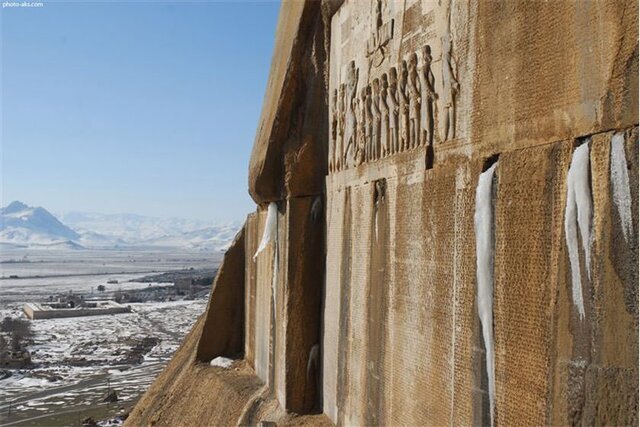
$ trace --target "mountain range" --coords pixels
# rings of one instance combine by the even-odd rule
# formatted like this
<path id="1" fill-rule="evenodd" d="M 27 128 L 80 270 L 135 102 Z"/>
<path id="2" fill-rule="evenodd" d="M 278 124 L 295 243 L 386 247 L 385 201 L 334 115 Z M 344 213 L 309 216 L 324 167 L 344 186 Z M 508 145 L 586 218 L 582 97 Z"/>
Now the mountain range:
<path id="1" fill-rule="evenodd" d="M 145 216 L 133 214 L 108 214 L 77 212 L 58 213 L 54 215 L 42 207 L 31 207 L 17 200 L 0 210 L 0 247 L 7 249 L 15 248 L 90 249 L 163 249 L 174 250 L 179 249 L 201 251 L 218 251 L 226 249 L 240 227 L 240 223 L 216 224 L 207 221 L 176 218 L 165 218 Z"/>

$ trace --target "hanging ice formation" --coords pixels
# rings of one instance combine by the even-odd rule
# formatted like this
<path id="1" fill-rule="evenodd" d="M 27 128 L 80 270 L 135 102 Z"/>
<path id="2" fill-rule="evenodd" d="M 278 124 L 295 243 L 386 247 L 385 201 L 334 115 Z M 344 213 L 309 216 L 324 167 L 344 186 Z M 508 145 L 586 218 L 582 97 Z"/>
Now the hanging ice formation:
<path id="1" fill-rule="evenodd" d="M 624 143 L 624 133 L 616 133 L 612 139 L 610 169 L 610 178 L 612 186 L 613 200 L 619 215 L 620 223 L 625 241 L 630 244 L 629 240 L 633 233 L 630 185 Z"/>
<path id="2" fill-rule="evenodd" d="M 264 230 L 260 244 L 253 258 L 255 260 L 260 252 L 262 252 L 267 246 L 267 245 L 273 241 L 277 233 L 277 205 L 275 202 L 271 202 L 268 207 L 267 216 Z"/>
<path id="3" fill-rule="evenodd" d="M 494 226 L 492 193 L 493 189 L 493 176 L 498 163 L 494 163 L 491 167 L 480 175 L 476 191 L 476 200 L 474 221 L 476 238 L 477 280 L 477 300 L 478 314 L 481 322 L 486 358 L 486 370 L 488 381 L 488 390 L 489 396 L 491 425 L 494 425 L 495 385 L 495 368 L 493 330 L 493 285 L 494 247 Z"/>
<path id="4" fill-rule="evenodd" d="M 592 215 L 592 203 L 589 179 L 590 158 L 589 151 L 589 140 L 575 149 L 567 176 L 567 191 L 564 224 L 566 242 L 569 254 L 572 283 L 572 298 L 581 319 L 585 316 L 582 281 L 579 254 L 578 229 L 582 243 L 584 257 L 584 263 L 586 267 L 588 280 L 590 280 L 591 219 Z"/>

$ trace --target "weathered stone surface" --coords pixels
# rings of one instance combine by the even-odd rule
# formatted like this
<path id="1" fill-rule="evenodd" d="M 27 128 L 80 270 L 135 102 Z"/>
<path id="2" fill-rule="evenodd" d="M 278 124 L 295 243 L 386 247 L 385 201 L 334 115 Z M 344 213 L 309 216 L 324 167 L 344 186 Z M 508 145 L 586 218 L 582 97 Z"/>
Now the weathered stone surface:
<path id="1" fill-rule="evenodd" d="M 347 425 L 489 425 L 491 420 L 486 348 L 478 315 L 475 216 L 478 176 L 497 160 L 490 202 L 493 214 L 492 318 L 495 353 L 495 421 L 496 425 L 638 424 L 638 2 L 599 1 L 555 3 L 409 0 L 405 1 L 284 2 L 268 89 L 250 166 L 250 193 L 261 207 L 247 219 L 245 231 L 245 360 L 241 378 L 224 384 L 226 374 L 205 372 L 231 394 L 241 382 L 243 410 L 231 409 L 239 424 L 308 422 Z M 589 259 L 581 245 L 578 250 L 584 318 L 576 308 L 565 226 L 569 168 L 576 145 L 587 143 L 590 149 L 588 186 L 593 204 Z M 632 220 L 625 219 L 612 183 L 612 136 L 623 131 Z M 253 261 L 266 221 L 265 201 L 278 203 L 277 240 Z M 159 398 L 155 383 L 134 412 L 140 421 L 152 409 L 177 411 L 178 396 Z M 173 361 L 166 370 L 194 383 L 196 364 L 182 370 Z M 309 413 L 321 402 L 325 416 L 291 420 L 287 411 Z M 316 377 L 313 349 L 317 342 L 320 375 Z M 164 372 L 158 384 L 171 384 Z"/>
<path id="2" fill-rule="evenodd" d="M 329 89 L 329 170 L 345 176 L 346 170 L 364 163 L 363 171 L 399 157 L 397 153 L 416 152 L 429 148 L 424 155 L 427 163 L 442 161 L 452 156 L 488 157 L 500 151 L 550 143 L 637 124 L 638 113 L 638 3 L 617 1 L 546 3 L 532 7 L 529 1 L 485 2 L 479 1 L 463 2 L 453 0 L 438 2 L 416 0 L 405 2 L 369 2 L 347 1 L 332 18 Z M 432 136 L 426 139 L 403 138 L 413 127 Z M 370 150 L 368 142 L 377 134 L 379 139 Z M 406 103 L 396 93 L 405 91 Z M 396 133 L 387 128 L 387 122 L 396 128 Z"/>
<path id="3" fill-rule="evenodd" d="M 324 235 L 325 237 L 323 198 L 319 196 L 291 198 L 287 200 L 287 210 L 286 271 L 284 279 L 284 300 L 286 305 L 283 309 L 286 323 L 285 333 L 285 349 L 286 385 L 284 407 L 288 410 L 298 413 L 308 413 L 321 411 L 320 403 L 321 357 L 320 348 L 322 293 L 324 282 Z"/>
<path id="4" fill-rule="evenodd" d="M 259 254 L 256 259 L 246 258 L 246 275 L 251 278 L 247 312 L 247 324 L 256 325 L 256 332 L 248 337 L 246 347 L 254 356 L 252 360 L 259 377 L 272 387 L 283 408 L 298 413 L 307 413 L 320 410 L 319 404 L 321 307 L 324 269 L 324 216 L 322 196 L 291 198 L 279 204 L 276 241 Z M 248 225 L 251 235 L 247 237 L 246 246 L 248 253 L 254 253 L 259 244 L 266 218 L 266 211 L 259 211 L 249 217 Z M 312 349 L 318 343 L 318 349 Z"/>
<path id="5" fill-rule="evenodd" d="M 129 426 L 182 426 L 205 425 L 233 425 L 242 416 L 243 410 L 252 397 L 261 390 L 262 385 L 244 364 L 239 371 L 211 367 L 204 363 L 197 363 L 195 356 L 199 338 L 204 324 L 204 318 L 200 318 L 168 365 L 139 401 L 125 423 Z"/>
<path id="6" fill-rule="evenodd" d="M 336 1 L 307 1 L 285 0 L 281 6 L 274 53 L 261 116 L 249 166 L 249 191 L 255 202 L 259 204 L 295 196 L 322 194 L 323 178 L 327 171 L 326 159 L 327 117 L 326 101 L 326 69 L 328 41 L 328 14 L 340 3 Z"/>
<path id="7" fill-rule="evenodd" d="M 269 386 L 274 388 L 274 354 L 276 321 L 275 320 L 274 280 L 278 280 L 279 263 L 276 258 L 279 247 L 275 245 L 282 241 L 282 215 L 278 213 L 278 230 L 275 244 L 271 244 L 254 259 L 254 255 L 260 243 L 266 219 L 266 209 L 249 216 L 247 222 L 247 231 L 245 243 L 245 250 L 248 255 L 245 260 L 245 277 L 251 278 L 247 286 L 248 297 L 246 303 L 246 313 L 245 317 L 249 332 L 245 340 L 245 351 L 259 378 Z"/>
<path id="8" fill-rule="evenodd" d="M 470 141 L 481 154 L 501 151 L 574 138 L 615 128 L 624 128 L 638 123 L 638 33 L 632 29 L 638 28 L 638 1 L 622 2 L 612 0 L 593 2 L 572 1 L 559 3 L 533 4 L 527 1 L 489 2 L 473 2 L 475 21 L 475 35 L 458 34 L 465 44 L 471 44 L 473 63 L 468 67 L 473 83 Z"/>
<path id="9" fill-rule="evenodd" d="M 479 172 L 481 165 L 471 166 L 451 162 L 428 171 L 359 184 L 342 189 L 339 185 L 328 188 L 328 242 L 324 332 L 324 395 L 325 411 L 336 423 L 355 424 L 447 424 L 452 413 L 461 424 L 472 424 L 472 390 L 481 386 L 473 382 L 472 346 L 477 320 L 472 311 L 474 299 L 473 279 L 474 269 L 472 221 L 475 170 Z"/>
<path id="10" fill-rule="evenodd" d="M 386 203 L 389 207 L 388 220 L 376 198 L 375 181 L 358 183 L 342 188 L 342 182 L 329 180 L 327 270 L 324 333 L 324 410 L 336 424 L 400 424 L 439 425 L 452 423 L 481 424 L 488 420 L 482 344 L 477 335 L 478 321 L 475 303 L 473 236 L 474 190 L 482 163 L 460 162 L 435 167 L 427 172 L 386 178 Z M 637 317 L 624 308 L 624 292 L 632 301 L 638 286 L 617 284 L 612 275 L 601 283 L 612 302 L 590 302 L 602 318 L 612 318 L 626 326 L 581 339 L 586 343 L 602 339 L 598 352 L 620 361 L 604 364 L 573 359 L 581 369 L 564 368 L 573 355 L 563 353 L 583 328 L 578 325 L 574 303 L 567 299 L 571 286 L 566 257 L 564 230 L 565 181 L 573 144 L 566 142 L 502 153 L 498 161 L 495 214 L 496 240 L 494 302 L 497 395 L 496 416 L 497 423 L 563 424 L 575 421 L 566 405 L 579 405 L 580 420 L 627 424 L 638 416 L 636 402 L 637 352 Z M 609 194 L 609 170 L 606 164 L 592 175 L 597 230 L 599 226 L 598 215 L 617 228 L 616 218 L 597 201 Z M 630 177 L 637 176 L 637 129 L 628 131 Z M 627 259 L 610 265 L 615 269 L 632 269 L 628 276 L 634 278 L 633 262 L 638 256 L 632 250 Z M 594 145 L 610 144 L 611 132 L 593 136 Z M 584 391 L 576 396 L 563 389 L 574 386 L 578 374 Z M 592 166 L 609 157 L 607 149 L 603 154 L 592 153 Z M 590 314 L 590 329 L 604 322 Z M 390 240 L 381 257 L 376 242 L 383 243 Z M 630 190 L 637 198 L 637 184 Z M 370 379 L 380 378 L 380 386 Z"/>
<path id="11" fill-rule="evenodd" d="M 610 177 L 610 164 L 612 132 L 594 135 L 591 141 L 591 176 L 594 212 L 591 280 L 585 278 L 585 296 L 586 321 L 578 320 L 571 298 L 571 282 L 568 262 L 563 256 L 560 266 L 560 278 L 562 285 L 558 291 L 556 326 L 552 417 L 549 421 L 554 424 L 591 423 L 606 425 L 635 425 L 638 421 L 638 316 L 637 307 L 638 293 L 637 212 L 638 182 L 638 140 L 637 127 L 626 132 L 626 155 L 631 186 L 633 221 L 632 242 L 625 242 L 621 228 L 621 224 L 613 198 Z"/>
<path id="12" fill-rule="evenodd" d="M 262 420 L 274 422 L 278 425 L 289 426 L 332 425 L 324 415 L 308 416 L 300 416 L 277 410 L 277 402 L 269 394 L 252 369 L 243 361 L 238 362 L 230 369 L 211 367 L 207 364 L 196 362 L 196 349 L 205 319 L 201 317 L 167 366 L 139 401 L 125 422 L 125 426 L 208 426 L 259 425 Z"/>
<path id="13" fill-rule="evenodd" d="M 197 348 L 197 359 L 205 363 L 219 356 L 237 357 L 242 355 L 244 350 L 244 332 L 245 268 L 245 228 L 243 227 L 239 232 L 225 254 L 224 259 L 214 281 L 210 295 L 202 332 Z"/>
<path id="14" fill-rule="evenodd" d="M 550 367 L 552 350 L 550 340 L 553 329 L 553 319 L 558 282 L 563 283 L 565 278 L 558 278 L 558 265 L 564 241 L 565 178 L 571 156 L 571 143 L 560 143 L 501 154 L 498 161 L 495 209 L 494 326 L 496 362 L 496 423 L 508 425 L 522 423 L 529 425 L 543 425 L 549 423 L 547 415 Z"/>

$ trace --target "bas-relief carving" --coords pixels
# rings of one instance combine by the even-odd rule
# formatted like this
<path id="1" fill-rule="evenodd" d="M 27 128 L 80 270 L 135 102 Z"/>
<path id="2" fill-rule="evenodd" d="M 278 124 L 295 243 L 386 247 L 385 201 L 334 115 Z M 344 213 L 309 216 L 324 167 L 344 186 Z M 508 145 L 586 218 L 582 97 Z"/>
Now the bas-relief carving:
<path id="1" fill-rule="evenodd" d="M 446 4 L 439 11 L 436 2 L 412 2 L 410 9 L 412 14 L 423 13 L 419 16 L 411 16 L 411 22 L 423 23 L 416 29 L 412 27 L 409 35 L 403 34 L 402 25 L 396 35 L 396 21 L 403 25 L 408 10 L 406 5 L 398 7 L 399 3 L 378 1 L 370 3 L 347 0 L 335 16 L 332 25 L 333 43 L 340 44 L 331 50 L 339 53 L 331 68 L 330 84 L 333 94 L 330 116 L 331 124 L 329 155 L 329 171 L 334 172 L 371 162 L 422 146 L 431 146 L 435 143 L 455 139 L 456 102 L 459 91 L 456 63 L 452 53 L 453 48 L 449 28 L 449 8 Z M 408 46 L 414 46 L 416 40 L 427 40 L 418 48 L 401 55 L 404 41 L 412 39 Z M 445 25 L 436 26 L 434 16 L 446 21 Z M 441 36 L 437 38 L 438 28 L 442 28 Z M 431 57 L 434 50 L 439 57 Z M 440 129 L 439 136 L 435 132 L 436 127 Z"/>
<path id="2" fill-rule="evenodd" d="M 387 55 L 388 51 L 387 45 L 393 37 L 393 29 L 394 21 L 392 18 L 390 21 L 383 23 L 382 14 L 382 0 L 377 0 L 375 4 L 375 8 L 374 29 L 366 44 L 366 56 L 369 60 L 369 67 L 377 67 L 381 65 Z"/>
<path id="3" fill-rule="evenodd" d="M 446 33 L 442 38 L 442 69 L 443 91 L 444 115 L 444 129 L 443 140 L 451 139 L 455 138 L 455 114 L 456 98 L 459 91 L 459 84 L 456 77 L 457 75 L 455 67 L 455 62 L 452 57 L 451 52 L 452 47 L 451 44 L 450 34 Z"/>
<path id="4" fill-rule="evenodd" d="M 398 82 L 396 67 L 391 67 L 389 75 L 388 103 L 390 112 L 389 119 L 389 143 L 390 149 L 388 154 L 392 155 L 398 153 L 398 140 L 399 118 L 399 105 Z"/>
<path id="5" fill-rule="evenodd" d="M 332 97 L 330 109 L 331 113 L 330 136 L 329 152 L 328 167 L 330 172 L 335 170 L 336 166 L 335 164 L 336 160 L 336 145 L 338 137 L 338 120 L 339 114 L 337 102 L 338 94 L 337 89 L 334 89 Z"/>
<path id="6" fill-rule="evenodd" d="M 422 145 L 431 145 L 433 141 L 434 117 L 434 112 L 433 105 L 438 96 L 435 92 L 434 86 L 435 78 L 431 68 L 432 59 L 431 54 L 431 49 L 429 45 L 425 45 L 421 51 L 421 57 L 422 65 L 418 72 L 422 105 L 421 105 L 420 128 L 420 137 Z"/>
<path id="7" fill-rule="evenodd" d="M 351 160 L 355 159 L 355 142 L 357 126 L 355 108 L 357 86 L 359 75 L 359 71 L 355 66 L 355 62 L 351 61 L 349 64 L 349 68 L 347 78 L 347 97 L 346 104 L 347 108 L 346 117 L 346 125 L 345 142 L 346 146 L 344 152 L 346 167 L 353 166 L 353 162 Z"/>

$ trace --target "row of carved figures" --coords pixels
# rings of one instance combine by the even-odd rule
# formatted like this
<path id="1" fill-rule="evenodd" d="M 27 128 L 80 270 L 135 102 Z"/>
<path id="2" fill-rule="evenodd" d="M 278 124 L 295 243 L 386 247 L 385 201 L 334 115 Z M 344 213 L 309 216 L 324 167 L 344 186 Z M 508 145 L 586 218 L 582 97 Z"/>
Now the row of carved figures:
<path id="1" fill-rule="evenodd" d="M 420 65 L 416 53 L 412 54 L 398 65 L 358 90 L 358 71 L 353 60 L 349 65 L 346 82 L 333 92 L 331 103 L 331 138 L 329 150 L 329 170 L 333 172 L 385 157 L 421 146 L 430 145 L 433 141 L 435 100 L 439 98 L 434 88 L 435 79 L 431 67 L 432 61 L 430 45 L 426 45 L 420 51 Z M 451 59 L 449 43 L 445 43 L 442 60 L 443 113 L 444 127 L 443 140 L 454 138 L 455 120 L 455 99 L 459 89 Z"/>

